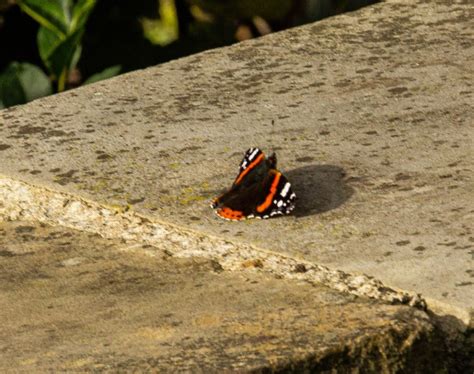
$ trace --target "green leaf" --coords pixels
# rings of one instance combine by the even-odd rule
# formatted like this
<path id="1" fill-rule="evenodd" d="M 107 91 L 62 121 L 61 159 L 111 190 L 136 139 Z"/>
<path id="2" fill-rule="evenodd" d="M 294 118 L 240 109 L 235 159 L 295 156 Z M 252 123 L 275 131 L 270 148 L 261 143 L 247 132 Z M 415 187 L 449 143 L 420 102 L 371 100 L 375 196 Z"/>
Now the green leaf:
<path id="1" fill-rule="evenodd" d="M 85 81 L 84 81 L 83 85 L 94 83 L 98 81 L 110 78 L 119 74 L 121 69 L 121 65 L 117 65 L 106 68 L 102 71 L 91 76 Z"/>
<path id="2" fill-rule="evenodd" d="M 53 79 L 58 80 L 58 91 L 62 91 L 66 87 L 69 70 L 73 69 L 77 65 L 82 51 L 81 42 L 87 20 L 96 3 L 96 0 L 18 0 L 19 5 L 26 13 L 39 22 L 41 26 L 37 35 L 37 43 L 40 55 L 44 64 L 53 76 Z"/>
<path id="3" fill-rule="evenodd" d="M 160 18 L 158 19 L 143 18 L 141 21 L 144 35 L 151 43 L 165 46 L 177 40 L 179 36 L 179 26 L 177 13 L 174 0 L 159 0 L 159 10 Z"/>
<path id="4" fill-rule="evenodd" d="M 24 91 L 26 100 L 28 102 L 40 97 L 52 94 L 53 90 L 49 79 L 47 75 L 38 67 L 34 65 L 27 63 L 22 63 L 21 66 L 21 72 L 19 76 L 20 81 Z"/>
<path id="5" fill-rule="evenodd" d="M 0 76 L 0 105 L 6 107 L 24 103 L 46 95 L 52 94 L 53 90 L 49 79 L 41 69 L 34 65 L 27 63 L 12 62 Z"/>
<path id="6" fill-rule="evenodd" d="M 74 69 L 79 61 L 80 58 L 82 53 L 82 46 L 80 43 L 76 48 L 72 57 L 69 67 L 68 66 L 69 70 L 70 70 Z"/>
<path id="7" fill-rule="evenodd" d="M 84 27 L 91 12 L 96 4 L 96 0 L 79 0 L 75 6 L 74 5 L 71 23 L 71 30 L 76 30 Z"/>
<path id="8" fill-rule="evenodd" d="M 18 62 L 13 62 L 8 66 L 0 76 L 0 99 L 5 107 L 21 104 L 26 102 L 26 98 L 17 73 L 19 66 Z"/>
<path id="9" fill-rule="evenodd" d="M 62 39 L 58 37 L 56 33 L 45 27 L 41 26 L 39 29 L 37 36 L 37 44 L 40 56 L 43 62 L 48 69 L 51 70 L 50 57 L 52 53 L 61 43 Z"/>
<path id="10" fill-rule="evenodd" d="M 76 51 L 80 44 L 82 35 L 84 30 L 80 29 L 71 34 L 54 49 L 49 56 L 48 61 L 50 68 L 52 72 L 55 76 L 57 78 L 62 74 L 65 69 L 69 69 L 75 55 Z"/>
<path id="11" fill-rule="evenodd" d="M 82 49 L 80 45 L 80 36 L 75 47 L 72 41 L 67 38 L 63 40 L 57 38 L 56 34 L 48 29 L 41 27 L 37 36 L 37 40 L 39 52 L 45 66 L 57 77 L 64 67 L 68 69 L 72 69 L 78 64 Z M 66 47 L 61 47 L 62 43 L 74 49 L 71 57 L 64 51 L 57 51 L 58 47 L 63 49 Z M 52 61 L 53 58 L 58 58 L 57 53 L 60 53 L 63 59 L 62 63 L 57 62 L 62 66 L 55 65 L 53 68 Z"/>
<path id="12" fill-rule="evenodd" d="M 72 0 L 19 0 L 18 3 L 22 10 L 38 22 L 44 27 L 54 32 L 59 38 L 64 38 L 70 29 Z"/>

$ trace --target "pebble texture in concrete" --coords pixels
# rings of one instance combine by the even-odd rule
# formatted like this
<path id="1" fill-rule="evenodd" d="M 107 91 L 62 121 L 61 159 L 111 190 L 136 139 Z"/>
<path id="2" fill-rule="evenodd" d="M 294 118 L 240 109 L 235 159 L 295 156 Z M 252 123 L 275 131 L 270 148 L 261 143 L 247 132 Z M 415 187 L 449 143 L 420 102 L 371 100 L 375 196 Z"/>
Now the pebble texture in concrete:
<path id="1" fill-rule="evenodd" d="M 114 204 L 173 223 L 238 242 L 244 242 L 350 272 L 362 272 L 377 277 L 389 285 L 417 292 L 468 313 L 474 306 L 473 258 L 474 254 L 473 214 L 473 129 L 474 7 L 467 1 L 412 1 L 392 0 L 345 15 L 226 48 L 214 50 L 6 110 L 0 113 L 0 174 L 110 204 Z M 281 168 L 293 184 L 299 199 L 295 215 L 266 221 L 228 222 L 217 219 L 207 205 L 210 199 L 232 183 L 243 151 L 255 145 L 278 153 Z"/>
<path id="2" fill-rule="evenodd" d="M 287 370 L 330 370 L 337 367 L 339 371 L 361 370 L 367 372 L 414 372 L 443 370 L 445 364 L 439 355 L 442 348 L 430 320 L 424 312 L 405 306 L 392 306 L 335 292 L 329 289 L 272 277 L 261 273 L 255 268 L 248 268 L 239 273 L 223 271 L 216 263 L 202 259 L 178 259 L 155 249 L 153 258 L 144 254 L 149 248 L 125 244 L 120 241 L 103 239 L 95 235 L 28 222 L 0 223 L 0 372 L 37 372 L 144 371 L 175 372 L 177 368 L 181 371 L 201 372 Z"/>

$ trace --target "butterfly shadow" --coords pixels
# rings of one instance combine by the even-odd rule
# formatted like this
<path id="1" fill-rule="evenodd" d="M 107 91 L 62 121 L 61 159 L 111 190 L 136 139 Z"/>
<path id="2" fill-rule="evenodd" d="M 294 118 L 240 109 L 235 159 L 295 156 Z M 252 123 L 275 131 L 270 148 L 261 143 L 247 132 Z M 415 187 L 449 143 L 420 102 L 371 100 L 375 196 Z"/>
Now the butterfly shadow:
<path id="1" fill-rule="evenodd" d="M 346 173 L 342 167 L 331 165 L 309 165 L 288 171 L 284 173 L 292 185 L 292 188 L 297 197 L 296 207 L 293 213 L 296 217 L 303 217 L 322 213 L 337 208 L 343 204 L 354 194 L 355 190 L 347 184 L 344 179 Z"/>

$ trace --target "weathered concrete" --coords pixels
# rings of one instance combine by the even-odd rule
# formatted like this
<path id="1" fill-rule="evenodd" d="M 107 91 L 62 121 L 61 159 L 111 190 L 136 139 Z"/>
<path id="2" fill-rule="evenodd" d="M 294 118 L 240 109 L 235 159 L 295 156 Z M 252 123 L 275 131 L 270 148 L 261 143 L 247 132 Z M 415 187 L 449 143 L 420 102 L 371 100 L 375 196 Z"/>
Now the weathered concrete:
<path id="1" fill-rule="evenodd" d="M 337 368 L 341 372 L 358 369 L 366 372 L 431 371 L 446 369 L 447 362 L 439 359 L 444 351 L 434 327 L 424 312 L 405 306 L 393 306 L 336 292 L 324 287 L 269 276 L 256 267 L 248 266 L 239 273 L 223 271 L 215 262 L 204 259 L 177 259 L 155 248 L 126 244 L 118 240 L 107 240 L 91 234 L 25 222 L 0 223 L 0 372 L 88 371 L 106 370 L 130 372 L 148 370 L 170 372 L 181 371 L 220 372 L 224 370 L 275 371 L 311 369 L 318 370 Z"/>
<path id="2" fill-rule="evenodd" d="M 424 302 L 416 293 L 428 298 L 428 306 L 451 325 L 472 323 L 474 302 L 473 165 L 473 127 L 474 9 L 468 1 L 389 1 L 357 12 L 126 75 L 0 112 L 0 220 L 27 219 L 75 228 L 124 241 L 123 246 L 136 248 L 134 254 L 115 254 L 116 245 L 81 234 L 70 241 L 78 254 L 59 259 L 59 251 L 35 253 L 25 235 L 18 238 L 32 255 L 2 257 L 17 263 L 7 270 L 12 278 L 22 269 L 33 269 L 36 260 L 50 277 L 23 284 L 32 288 L 6 286 L 8 308 L 0 318 L 12 320 L 9 338 L 18 335 L 27 348 L 16 356 L 6 349 L 9 366 L 27 362 L 38 368 L 56 368 L 63 360 L 91 370 L 97 362 L 113 366 L 124 346 L 131 341 L 129 366 L 144 370 L 153 343 L 132 334 L 142 328 L 159 338 L 161 322 L 151 311 L 167 302 L 183 324 L 170 339 L 179 353 L 185 350 L 183 331 L 194 331 L 196 354 L 217 355 L 217 350 L 199 340 L 202 325 L 193 330 L 192 315 L 209 312 L 198 291 L 165 298 L 154 282 L 162 282 L 168 293 L 179 292 L 178 281 L 193 289 L 195 280 L 211 294 L 216 292 L 212 307 L 222 316 L 229 301 L 222 297 L 226 284 L 235 289 L 231 310 L 249 307 L 239 275 L 258 281 L 253 298 L 268 299 L 271 309 L 254 309 L 266 329 L 275 329 L 264 316 L 279 308 L 295 310 L 275 332 L 279 345 L 260 356 L 253 350 L 259 339 L 236 342 L 250 350 L 238 358 L 227 352 L 221 367 L 231 368 L 240 360 L 249 367 L 262 367 L 261 356 L 285 368 L 289 361 L 272 361 L 278 350 L 293 360 L 299 346 L 287 326 L 301 332 L 344 299 L 339 318 L 358 308 L 370 316 L 382 307 L 384 321 L 398 321 L 399 309 L 404 321 L 398 332 L 431 341 L 430 325 L 422 312 L 355 299 L 334 290 L 396 303 L 409 303 L 423 308 Z M 265 221 L 227 222 L 216 218 L 207 202 L 233 181 L 243 151 L 254 145 L 277 152 L 281 166 L 299 198 L 294 215 Z M 74 301 L 74 286 L 80 295 L 87 290 L 76 272 L 52 266 L 55 260 L 91 268 L 90 283 L 121 295 L 99 293 Z M 40 345 L 49 340 L 40 326 L 55 322 L 60 343 L 33 363 L 27 339 Z M 48 316 L 46 304 L 41 304 L 42 284 L 65 298 L 67 306 Z M 93 306 L 101 301 L 99 294 L 115 305 L 123 302 L 122 316 L 114 317 L 103 326 L 94 323 L 107 305 Z M 396 337 L 382 325 L 369 325 L 369 335 L 381 345 L 399 347 Z M 108 286 L 99 273 L 111 264 L 118 270 L 127 260 L 137 266 L 114 274 L 118 289 Z M 34 334 L 19 328 L 33 314 L 35 302 L 43 307 Z M 97 258 L 84 265 L 77 258 L 87 257 L 92 247 L 111 254 L 102 262 Z M 91 316 L 67 325 L 60 318 L 76 309 Z M 97 347 L 111 329 L 117 330 L 117 345 Z M 172 262 L 143 260 L 144 252 L 155 256 L 162 252 L 174 258 Z M 178 359 L 185 365 L 191 356 L 174 356 L 163 348 L 155 354 Z M 184 296 L 203 309 L 187 309 L 180 303 Z M 101 358 L 96 362 L 86 345 L 95 343 Z M 331 341 L 336 319 L 326 325 L 327 343 Z M 137 288 L 127 293 L 123 283 L 137 278 Z M 363 348 L 348 361 L 360 363 L 365 352 Z M 309 300 L 302 297 L 310 289 L 322 297 Z M 187 266 L 194 279 L 176 275 Z M 312 362 L 313 353 L 303 350 L 304 362 Z M 289 301 L 298 299 L 307 302 L 298 309 Z M 310 331 L 308 341 L 319 340 L 318 332 Z M 346 329 L 336 339 L 353 339 Z M 216 345 L 233 347 L 232 338 Z M 321 301 L 330 293 L 334 303 Z M 218 318 L 223 327 L 233 322 Z M 226 337 L 216 326 L 215 336 Z M 261 273 L 248 275 L 248 267 Z M 213 267 L 226 270 L 214 275 Z M 158 301 L 147 304 L 144 296 Z M 73 288 L 64 287 L 66 278 Z M 194 265 L 191 258 L 202 258 Z M 267 295 L 274 288 L 274 299 Z"/>
<path id="3" fill-rule="evenodd" d="M 0 147 L 1 171 L 5 176 L 123 208 L 127 206 L 138 213 L 206 233 L 347 271 L 367 273 L 395 287 L 422 293 L 441 309 L 467 320 L 473 305 L 473 186 L 472 181 L 473 149 L 472 92 L 474 12 L 470 2 L 434 1 L 390 1 L 353 13 L 226 48 L 207 52 L 1 112 Z M 244 150 L 254 145 L 277 150 L 283 170 L 292 182 L 299 199 L 295 215 L 278 219 L 240 223 L 220 221 L 208 207 L 208 200 L 231 183 Z"/>

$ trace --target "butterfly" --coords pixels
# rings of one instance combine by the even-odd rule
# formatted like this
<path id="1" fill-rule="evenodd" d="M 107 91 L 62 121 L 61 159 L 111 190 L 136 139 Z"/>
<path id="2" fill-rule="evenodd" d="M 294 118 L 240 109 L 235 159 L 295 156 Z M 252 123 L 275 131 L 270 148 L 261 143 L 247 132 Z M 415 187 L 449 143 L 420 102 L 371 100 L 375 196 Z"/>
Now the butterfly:
<path id="1" fill-rule="evenodd" d="M 288 214 L 294 209 L 296 197 L 287 178 L 277 169 L 277 161 L 275 152 L 269 158 L 258 148 L 250 148 L 246 152 L 240 164 L 239 172 L 230 189 L 218 197 L 212 200 L 211 206 L 219 217 L 229 220 L 242 220 L 250 218 L 269 218 L 278 215 Z"/>

